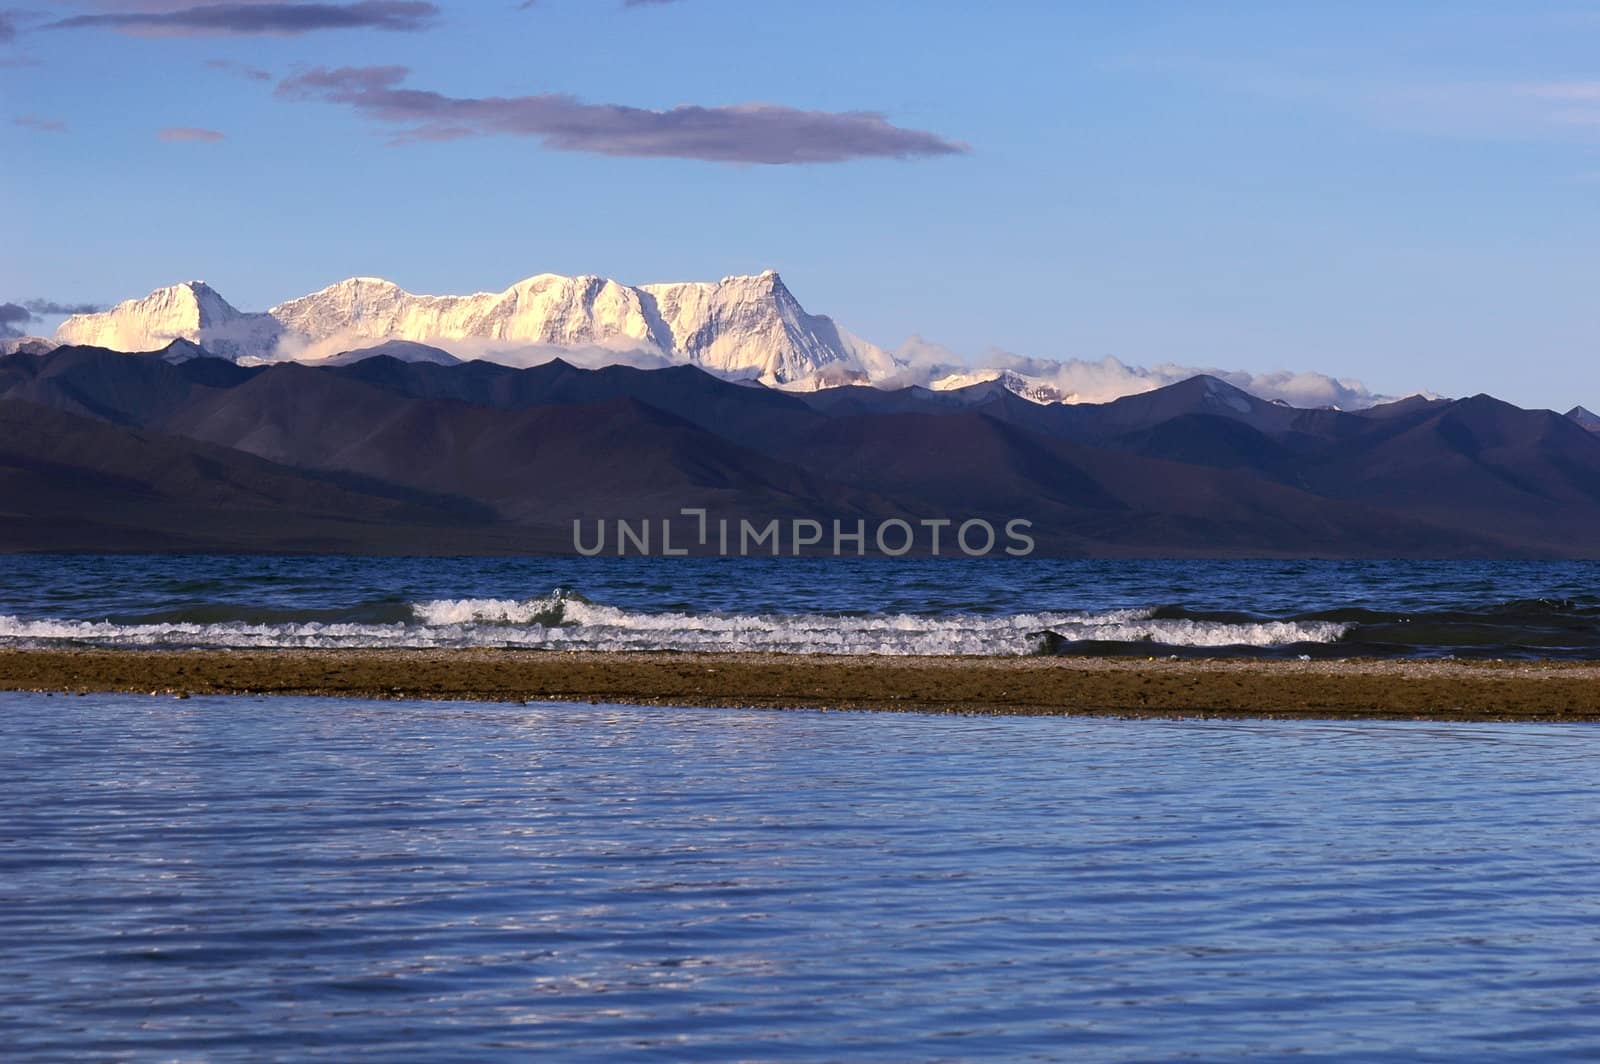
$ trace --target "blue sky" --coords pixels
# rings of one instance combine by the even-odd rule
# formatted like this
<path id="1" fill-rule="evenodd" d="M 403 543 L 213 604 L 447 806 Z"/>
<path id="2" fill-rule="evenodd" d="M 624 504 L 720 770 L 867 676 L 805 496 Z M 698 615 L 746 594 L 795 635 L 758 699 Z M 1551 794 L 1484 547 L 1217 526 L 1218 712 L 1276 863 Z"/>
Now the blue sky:
<path id="1" fill-rule="evenodd" d="M 258 309 L 354 274 L 385 276 L 419 293 L 499 289 L 534 272 L 595 273 L 636 284 L 778 269 L 806 306 L 889 348 L 915 333 L 973 358 L 992 347 L 1034 356 L 1333 372 L 1385 392 L 1492 393 L 1528 406 L 1600 405 L 1600 218 L 1600 3 L 1006 3 L 831 3 L 580 0 L 303 5 L 403 24 L 260 35 L 194 25 L 183 1 L 32 2 L 1 16 L 0 101 L 0 195 L 7 206 L 0 300 L 115 301 L 185 278 L 205 278 L 242 309 Z M 651 115 L 638 116 L 656 156 L 616 137 L 602 103 L 662 112 L 683 105 L 710 109 L 713 148 Z M 847 155 L 842 161 L 742 162 L 700 157 L 754 152 Z M 404 115 L 418 89 L 446 119 Z M 770 109 L 754 116 L 719 109 L 758 102 Z M 329 71 L 397 66 L 382 77 Z"/>

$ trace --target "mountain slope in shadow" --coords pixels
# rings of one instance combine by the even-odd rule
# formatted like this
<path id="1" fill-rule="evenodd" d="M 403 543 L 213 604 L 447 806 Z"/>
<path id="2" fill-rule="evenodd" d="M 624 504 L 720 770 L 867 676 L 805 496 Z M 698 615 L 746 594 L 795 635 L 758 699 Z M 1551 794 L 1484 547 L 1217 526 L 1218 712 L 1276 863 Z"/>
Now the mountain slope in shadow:
<path id="1" fill-rule="evenodd" d="M 133 429 L 20 401 L 0 399 L 0 550 L 429 552 L 549 549 L 557 545 L 496 521 L 487 506 L 461 497 L 435 496 L 390 485 L 293 469 L 233 450 L 141 429 Z"/>
<path id="2" fill-rule="evenodd" d="M 372 357 L 246 368 L 178 346 L 135 356 L 80 346 L 0 358 L 0 399 L 6 410 L 5 549 L 193 549 L 298 549 L 310 542 L 346 549 L 564 550 L 570 546 L 572 521 L 670 516 L 691 507 L 736 519 L 905 520 L 1026 519 L 1042 552 L 1103 555 L 1600 556 L 1600 437 L 1569 416 L 1520 409 L 1483 395 L 1457 401 L 1410 399 L 1363 411 L 1301 410 L 1259 400 L 1208 376 L 1101 405 L 1039 405 L 988 383 L 948 392 L 846 388 L 797 395 L 726 381 L 693 368 L 580 370 L 559 360 L 529 369 Z"/>

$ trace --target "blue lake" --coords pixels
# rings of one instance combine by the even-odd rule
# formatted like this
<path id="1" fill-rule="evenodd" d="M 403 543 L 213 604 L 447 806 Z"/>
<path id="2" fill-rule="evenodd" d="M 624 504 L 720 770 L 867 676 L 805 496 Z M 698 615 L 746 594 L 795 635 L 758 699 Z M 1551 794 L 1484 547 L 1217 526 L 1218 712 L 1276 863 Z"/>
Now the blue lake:
<path id="1" fill-rule="evenodd" d="M 1600 659 L 1600 562 L 1227 561 L 1020 559 L 383 558 L 379 557 L 0 555 L 0 646 L 275 647 L 511 647 L 559 649 L 896 654 L 1179 654 L 1341 658 L 1361 656 Z"/>
<path id="2" fill-rule="evenodd" d="M 1580 726 L 1131 721 L 241 698 L 76 697 L 0 694 L 0 1023 L 11 1055 L 28 1058 L 258 1058 L 605 1059 L 646 1051 L 692 1060 L 1024 1057 L 1107 1060 L 1240 1056 L 1365 1060 L 1387 1054 L 1540 1059 L 1600 1056 L 1599 731 Z"/>

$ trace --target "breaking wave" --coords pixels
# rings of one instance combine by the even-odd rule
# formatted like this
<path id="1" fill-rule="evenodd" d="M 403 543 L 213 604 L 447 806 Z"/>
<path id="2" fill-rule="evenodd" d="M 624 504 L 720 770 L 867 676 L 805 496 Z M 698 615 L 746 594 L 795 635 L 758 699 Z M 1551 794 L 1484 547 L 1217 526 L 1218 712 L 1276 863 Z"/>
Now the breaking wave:
<path id="1" fill-rule="evenodd" d="M 101 621 L 0 617 L 0 643 L 14 645 L 79 645 L 240 648 L 432 648 L 493 647 L 641 651 L 696 651 L 910 655 L 1017 655 L 1070 652 L 1072 647 L 1268 649 L 1338 642 L 1354 625 L 1343 621 L 1213 620 L 1169 616 L 1153 609 L 997 614 L 876 614 L 643 612 L 594 603 L 561 591 L 531 599 L 470 598 L 429 600 L 411 604 L 406 620 L 374 622 L 369 611 L 358 619 L 219 619 L 212 610 L 204 619 L 181 616 Z"/>

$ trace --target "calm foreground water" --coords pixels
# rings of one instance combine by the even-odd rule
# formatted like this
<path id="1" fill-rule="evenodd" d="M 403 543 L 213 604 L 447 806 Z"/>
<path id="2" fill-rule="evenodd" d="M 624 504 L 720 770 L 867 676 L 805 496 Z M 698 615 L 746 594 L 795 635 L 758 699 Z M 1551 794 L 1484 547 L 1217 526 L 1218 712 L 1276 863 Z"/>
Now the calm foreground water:
<path id="1" fill-rule="evenodd" d="M 565 649 L 818 652 L 886 654 L 1186 654 L 1302 657 L 1400 656 L 1600 659 L 1600 562 L 1091 561 L 1063 559 L 845 559 L 211 557 L 0 556 L 0 646 L 281 647 L 430 647 L 497 646 Z"/>
<path id="2" fill-rule="evenodd" d="M 1160 722 L 278 699 L 0 695 L 0 1031 L 13 1058 L 326 1059 L 608 1058 L 653 1049 L 681 1059 L 976 1058 L 1164 1059 L 1255 1055 L 1358 1060 L 1417 1050 L 1441 1059 L 1591 1057 L 1600 1054 L 1599 731 L 1581 726 Z"/>

